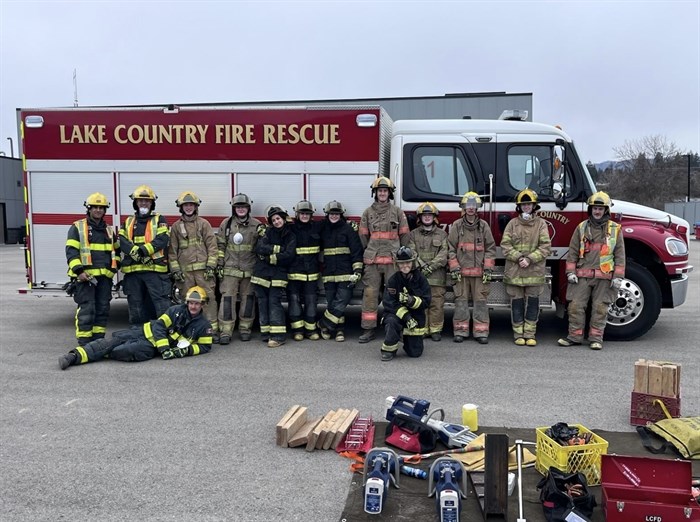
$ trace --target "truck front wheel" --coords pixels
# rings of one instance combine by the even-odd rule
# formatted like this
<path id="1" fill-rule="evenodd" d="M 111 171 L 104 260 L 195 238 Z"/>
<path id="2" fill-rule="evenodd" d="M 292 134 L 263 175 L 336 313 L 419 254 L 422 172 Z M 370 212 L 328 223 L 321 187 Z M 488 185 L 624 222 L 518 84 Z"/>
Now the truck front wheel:
<path id="1" fill-rule="evenodd" d="M 662 299 L 659 284 L 650 272 L 642 266 L 632 261 L 628 261 L 624 280 L 617 297 L 611 305 L 609 309 L 607 325 L 605 331 L 605 338 L 610 340 L 627 341 L 635 339 L 646 333 L 655 323 L 660 313 Z"/>

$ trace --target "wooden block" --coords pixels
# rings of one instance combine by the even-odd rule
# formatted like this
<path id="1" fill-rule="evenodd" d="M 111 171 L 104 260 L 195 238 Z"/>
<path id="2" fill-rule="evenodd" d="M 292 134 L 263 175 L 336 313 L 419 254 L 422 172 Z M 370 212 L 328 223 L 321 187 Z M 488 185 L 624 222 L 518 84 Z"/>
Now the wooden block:
<path id="1" fill-rule="evenodd" d="M 635 363 L 634 370 L 634 386 L 633 391 L 640 393 L 648 393 L 648 365 L 646 361 L 640 360 Z"/>
<path id="2" fill-rule="evenodd" d="M 350 429 L 350 427 L 359 414 L 359 411 L 356 409 L 352 409 L 348 415 L 346 416 L 341 425 L 337 431 L 332 442 L 331 447 L 332 449 L 336 449 L 337 446 Z"/>
<path id="3" fill-rule="evenodd" d="M 307 422 L 307 407 L 300 407 L 282 428 L 282 442 L 280 445 L 283 447 L 287 447 L 289 438 L 302 426 Z"/>
<path id="4" fill-rule="evenodd" d="M 329 418 L 336 412 L 332 410 L 329 411 L 312 431 L 308 439 L 306 447 L 306 451 L 312 451 L 316 448 L 316 444 L 323 428 L 323 427 L 327 420 Z"/>
<path id="5" fill-rule="evenodd" d="M 349 414 L 351 410 L 343 409 L 339 409 L 338 414 L 335 420 L 329 430 L 324 440 L 323 447 L 324 450 L 330 449 L 340 426 L 345 419 Z"/>
<path id="6" fill-rule="evenodd" d="M 276 444 L 281 446 L 282 438 L 282 428 L 286 422 L 290 419 L 300 406 L 298 405 L 294 405 L 288 410 L 277 424 L 276 427 Z"/>
<path id="7" fill-rule="evenodd" d="M 651 362 L 648 366 L 648 394 L 655 395 L 662 395 L 662 367 L 654 362 Z"/>
<path id="8" fill-rule="evenodd" d="M 309 420 L 298 430 L 289 438 L 288 443 L 288 447 L 296 447 L 306 445 L 309 437 L 314 428 L 316 427 L 323 417 L 319 416 L 310 420 Z"/>
<path id="9" fill-rule="evenodd" d="M 339 410 L 334 411 L 332 415 L 327 418 L 322 430 L 316 443 L 316 449 L 323 449 L 324 444 L 330 430 L 333 425 L 337 419 L 341 412 L 341 409 L 337 409 Z"/>
<path id="10" fill-rule="evenodd" d="M 681 372 L 681 366 L 679 363 L 676 367 L 676 397 L 680 397 L 681 396 L 680 392 Z"/>
<path id="11" fill-rule="evenodd" d="M 675 397 L 675 387 L 676 369 L 675 365 L 663 365 L 662 368 L 662 390 L 661 395 L 667 397 Z"/>

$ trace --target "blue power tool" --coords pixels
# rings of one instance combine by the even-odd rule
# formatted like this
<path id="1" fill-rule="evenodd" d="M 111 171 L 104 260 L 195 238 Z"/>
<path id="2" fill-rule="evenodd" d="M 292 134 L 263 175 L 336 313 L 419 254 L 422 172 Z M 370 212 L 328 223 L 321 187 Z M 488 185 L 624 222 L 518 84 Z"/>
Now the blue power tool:
<path id="1" fill-rule="evenodd" d="M 429 470 L 429 497 L 435 495 L 438 514 L 440 522 L 459 522 L 462 503 L 462 499 L 467 497 L 467 479 L 466 471 L 462 463 L 450 457 L 437 458 Z"/>
<path id="2" fill-rule="evenodd" d="M 400 462 L 397 453 L 391 449 L 383 447 L 378 447 L 370 450 L 365 456 L 364 469 L 364 512 L 371 514 L 380 514 L 387 497 L 390 483 L 399 489 L 399 480 Z"/>

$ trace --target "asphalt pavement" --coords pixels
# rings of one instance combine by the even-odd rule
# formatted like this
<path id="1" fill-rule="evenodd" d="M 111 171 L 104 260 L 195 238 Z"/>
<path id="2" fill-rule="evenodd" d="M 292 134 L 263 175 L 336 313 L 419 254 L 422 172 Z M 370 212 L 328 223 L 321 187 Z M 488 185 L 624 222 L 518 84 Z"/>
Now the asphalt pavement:
<path id="1" fill-rule="evenodd" d="M 364 415 L 383 421 L 385 397 L 398 394 L 425 399 L 445 410 L 449 422 L 460 422 L 462 403 L 478 404 L 480 425 L 531 428 L 550 425 L 562 421 L 605 430 L 632 431 L 629 420 L 634 361 L 640 358 L 668 360 L 682 365 L 682 414 L 700 415 L 700 369 L 698 351 L 700 304 L 700 241 L 691 239 L 691 261 L 694 266 L 687 302 L 676 310 L 663 310 L 654 328 L 642 338 L 631 342 L 607 342 L 600 353 L 584 347 L 560 348 L 555 340 L 566 332 L 566 324 L 550 311 L 541 314 L 537 347 L 516 347 L 512 342 L 508 311 L 493 311 L 490 344 L 452 343 L 450 327 L 439 344 L 427 340 L 423 357 L 411 360 L 402 353 L 390 363 L 379 362 L 380 338 L 369 344 L 358 344 L 360 308 L 351 307 L 346 341 L 289 342 L 279 349 L 269 349 L 256 336 L 249 342 L 214 347 L 210 354 L 178 360 L 125 363 L 107 361 L 59 370 L 57 357 L 74 346 L 74 303 L 69 299 L 17 294 L 17 289 L 25 285 L 23 253 L 18 245 L 0 245 L 0 519 L 4 521 L 108 521 L 141 520 L 325 521 L 338 520 L 350 487 L 349 462 L 330 451 L 281 448 L 275 445 L 275 424 L 293 404 L 308 406 L 310 414 L 320 415 L 337 408 L 356 408 Z M 126 301 L 113 302 L 109 331 L 127 327 Z"/>

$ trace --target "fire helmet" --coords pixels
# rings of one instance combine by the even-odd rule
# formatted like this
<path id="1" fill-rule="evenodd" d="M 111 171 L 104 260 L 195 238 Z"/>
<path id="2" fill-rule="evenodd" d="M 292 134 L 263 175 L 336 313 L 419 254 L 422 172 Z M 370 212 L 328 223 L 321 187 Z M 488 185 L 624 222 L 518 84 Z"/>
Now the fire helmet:
<path id="1" fill-rule="evenodd" d="M 534 203 L 533 212 L 538 210 L 541 208 L 538 202 L 538 196 L 532 189 L 527 188 L 522 190 L 517 194 L 516 199 L 516 207 L 519 213 L 520 211 L 520 205 L 524 203 Z"/>
<path id="2" fill-rule="evenodd" d="M 482 207 L 483 203 L 480 197 L 476 192 L 472 191 L 467 191 L 463 196 L 459 203 L 460 208 L 465 209 L 467 208 L 467 206 L 478 209 Z"/>
<path id="3" fill-rule="evenodd" d="M 204 304 L 208 302 L 208 297 L 206 291 L 202 287 L 198 286 L 192 286 L 187 292 L 185 298 L 185 302 L 199 302 Z"/>
<path id="4" fill-rule="evenodd" d="M 241 206 L 246 206 L 249 210 L 253 202 L 246 194 L 242 193 L 238 193 L 231 199 L 230 204 L 232 207 Z"/>
<path id="5" fill-rule="evenodd" d="M 376 197 L 376 193 L 378 189 L 383 188 L 387 188 L 389 191 L 389 199 L 394 199 L 394 195 L 395 185 L 388 177 L 382 176 L 375 179 L 371 185 L 371 189 L 372 195 Z"/>
<path id="6" fill-rule="evenodd" d="M 345 214 L 346 210 L 342 203 L 336 200 L 334 200 L 329 202 L 325 205 L 323 210 L 325 214 L 336 213 L 343 215 Z"/>
<path id="7" fill-rule="evenodd" d="M 587 201 L 588 209 L 588 214 L 591 215 L 591 211 L 593 206 L 601 206 L 605 207 L 605 213 L 608 214 L 610 213 L 610 209 L 613 205 L 612 201 L 608 194 L 602 191 L 598 191 L 589 197 Z"/>
<path id="8" fill-rule="evenodd" d="M 416 215 L 420 216 L 424 214 L 431 214 L 437 217 L 439 215 L 439 211 L 433 203 L 429 202 L 426 202 L 419 205 L 416 211 Z"/>
<path id="9" fill-rule="evenodd" d="M 201 201 L 197 195 L 193 192 L 189 191 L 185 191 L 180 194 L 176 200 L 176 205 L 179 209 L 184 203 L 193 203 L 198 206 L 201 204 Z"/>
<path id="10" fill-rule="evenodd" d="M 90 194 L 84 202 L 84 206 L 89 210 L 92 206 L 99 206 L 103 207 L 108 208 L 110 207 L 110 203 L 106 195 L 98 192 Z"/>
<path id="11" fill-rule="evenodd" d="M 406 246 L 401 246 L 397 251 L 395 255 L 396 262 L 412 262 L 417 259 L 417 255 L 410 247 Z"/>
<path id="12" fill-rule="evenodd" d="M 315 208 L 311 202 L 307 200 L 300 200 L 293 208 L 293 209 L 297 215 L 301 213 L 311 213 L 311 214 L 315 213 Z"/>
<path id="13" fill-rule="evenodd" d="M 267 221 L 271 224 L 271 220 L 274 215 L 279 215 L 286 221 L 288 217 L 288 213 L 284 207 L 274 204 L 267 208 L 266 213 Z"/>
<path id="14" fill-rule="evenodd" d="M 151 210 L 152 211 L 155 209 L 157 196 L 154 192 L 150 186 L 144 184 L 137 187 L 129 196 L 133 201 L 133 205 L 134 210 L 138 210 L 138 207 L 136 203 L 136 199 L 148 199 L 152 201 Z"/>

